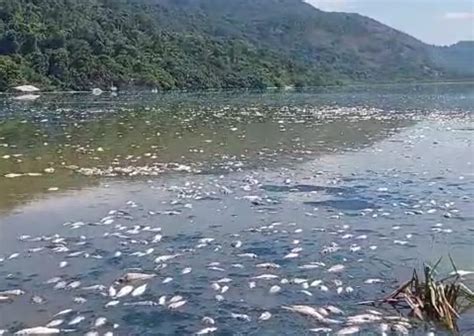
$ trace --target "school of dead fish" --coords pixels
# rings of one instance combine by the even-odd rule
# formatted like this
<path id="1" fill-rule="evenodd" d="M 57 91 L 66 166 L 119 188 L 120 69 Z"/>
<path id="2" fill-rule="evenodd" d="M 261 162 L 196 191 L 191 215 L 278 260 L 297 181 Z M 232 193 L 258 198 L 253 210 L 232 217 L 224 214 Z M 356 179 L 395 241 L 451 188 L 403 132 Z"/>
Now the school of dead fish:
<path id="1" fill-rule="evenodd" d="M 292 304 L 282 304 L 279 309 L 266 310 L 261 308 L 229 312 L 227 318 L 242 322 L 263 324 L 284 314 L 293 314 L 307 319 L 314 327 L 307 330 L 317 334 L 353 335 L 362 333 L 366 330 L 376 331 L 381 335 L 408 335 L 413 327 L 411 321 L 400 316 L 374 310 L 359 308 L 358 314 L 352 314 L 334 305 L 300 304 L 324 293 L 335 293 L 340 296 L 351 297 L 362 286 L 383 284 L 386 280 L 373 277 L 365 279 L 360 283 L 353 283 L 350 274 L 354 267 L 345 257 L 334 263 L 329 257 L 343 251 L 353 254 L 377 250 L 375 239 L 365 234 L 359 234 L 348 224 L 336 225 L 330 233 L 335 241 L 312 252 L 304 245 L 305 231 L 295 223 L 272 222 L 252 228 L 231 237 L 231 242 L 212 237 L 200 237 L 193 246 L 165 251 L 160 247 L 167 240 L 166 229 L 160 226 L 124 225 L 125 221 L 134 220 L 128 210 L 112 210 L 95 223 L 72 221 L 64 224 L 65 229 L 74 233 L 74 238 L 59 234 L 44 236 L 22 235 L 18 240 L 29 246 L 23 251 L 15 252 L 0 258 L 0 267 L 37 253 L 46 252 L 58 258 L 57 274 L 42 283 L 58 293 L 62 291 L 74 292 L 73 305 L 58 312 L 42 325 L 16 330 L 0 330 L 0 335 L 11 333 L 18 335 L 49 335 L 82 332 L 86 336 L 120 334 L 121 325 L 107 314 L 112 310 L 121 307 L 163 309 L 182 314 L 194 301 L 193 297 L 186 296 L 178 291 L 172 295 L 160 293 L 155 288 L 180 282 L 185 277 L 192 278 L 196 272 L 191 265 L 186 265 L 186 258 L 203 250 L 209 250 L 215 253 L 228 249 L 237 261 L 230 265 L 217 261 L 208 263 L 205 271 L 216 276 L 210 277 L 208 290 L 218 303 L 224 303 L 240 283 L 244 282 L 248 291 L 263 289 L 267 295 L 278 298 L 288 292 L 295 291 L 303 295 Z M 90 226 L 103 231 L 94 233 L 106 239 L 116 240 L 118 249 L 112 253 L 115 259 L 146 259 L 154 264 L 154 268 L 129 270 L 113 281 L 95 284 L 88 283 L 84 280 L 70 279 L 64 271 L 74 266 L 76 259 L 101 260 L 107 257 L 100 253 L 86 248 L 93 239 L 80 232 Z M 88 167 L 71 167 L 74 171 L 84 175 L 116 176 L 159 175 L 167 169 L 187 173 L 199 172 L 198 168 L 176 163 L 147 166 L 110 167 L 106 168 Z M 264 259 L 254 252 L 245 252 L 246 240 L 244 235 L 258 233 L 270 236 L 277 233 L 286 235 L 290 242 L 286 251 L 279 251 L 279 262 Z M 261 184 L 255 176 L 247 176 L 239 189 L 247 194 L 237 196 L 234 188 L 215 183 L 216 191 L 205 196 L 229 196 L 255 207 L 270 205 L 274 202 L 269 196 L 257 192 Z M 440 213 L 447 220 L 458 213 L 454 202 L 441 202 L 435 199 L 412 205 L 401 202 L 396 206 L 404 210 L 406 215 L 416 215 Z M 18 288 L 0 288 L 0 310 L 24 296 L 31 296 L 30 303 L 38 305 L 46 305 L 55 299 Z M 169 189 L 179 194 L 177 205 L 183 198 L 187 202 L 182 210 L 150 211 L 150 215 L 176 216 L 180 218 L 184 209 L 192 209 L 192 201 L 203 197 L 189 183 L 184 187 L 175 186 Z M 206 335 L 218 332 L 223 320 L 210 316 L 203 316 L 201 320 L 202 328 L 195 331 L 195 335 Z M 38 177 L 56 174 L 56 168 L 49 167 L 40 172 L 21 173 L 13 172 L 5 174 L 4 178 Z M 102 300 L 102 307 L 93 314 L 81 313 L 80 306 L 92 298 Z M 244 279 L 231 278 L 228 269 L 249 269 L 252 274 Z M 361 211 L 362 216 L 387 216 L 389 210 L 368 208 Z M 413 234 L 409 233 L 402 238 L 392 239 L 389 243 L 402 247 L 411 244 Z M 432 227 L 432 232 L 448 234 L 454 230 L 439 223 Z M 184 265 L 173 274 L 165 273 L 171 265 Z M 4 155 L 5 160 L 22 159 L 22 154 Z M 368 116 L 381 112 L 377 110 L 363 110 L 358 113 Z M 285 269 L 289 263 L 298 265 L 297 269 L 287 273 Z M 131 209 L 136 208 L 138 203 L 131 201 L 125 206 Z M 466 276 L 474 272 L 459 270 L 460 274 Z M 398 233 L 402 228 L 394 226 L 391 231 Z M 294 182 L 286 179 L 283 184 L 290 185 Z M 308 255 L 312 255 L 314 260 L 308 261 Z M 339 212 L 334 218 L 345 215 Z M 378 192 L 388 192 L 381 188 Z M 312 273 L 318 276 L 306 276 Z"/>

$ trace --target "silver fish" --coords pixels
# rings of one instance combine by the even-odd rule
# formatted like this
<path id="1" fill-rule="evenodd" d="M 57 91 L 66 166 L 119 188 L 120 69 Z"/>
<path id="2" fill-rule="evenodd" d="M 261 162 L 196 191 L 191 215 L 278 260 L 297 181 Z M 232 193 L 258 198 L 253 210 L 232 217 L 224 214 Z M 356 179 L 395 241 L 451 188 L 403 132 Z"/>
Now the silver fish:
<path id="1" fill-rule="evenodd" d="M 250 322 L 251 320 L 251 318 L 246 314 L 231 313 L 232 318 L 242 321 L 245 321 Z"/>
<path id="2" fill-rule="evenodd" d="M 360 330 L 360 328 L 356 326 L 352 326 L 341 329 L 335 335 L 339 336 L 348 335 L 352 335 L 359 332 Z"/>
<path id="3" fill-rule="evenodd" d="M 21 330 L 15 333 L 15 335 L 48 335 L 59 334 L 60 330 L 55 328 L 39 327 L 35 327 L 33 328 L 29 328 Z"/>
<path id="4" fill-rule="evenodd" d="M 205 327 L 207 328 L 202 329 L 195 334 L 198 335 L 207 335 L 212 333 L 218 330 L 218 328 L 216 327 Z"/>
<path id="5" fill-rule="evenodd" d="M 125 286 L 119 290 L 116 296 L 118 298 L 124 297 L 132 293 L 135 287 L 128 285 L 126 286 Z"/>
<path id="6" fill-rule="evenodd" d="M 104 326 L 107 322 L 107 319 L 104 317 L 100 317 L 96 319 L 94 323 L 94 327 L 97 328 Z"/>
<path id="7" fill-rule="evenodd" d="M 177 309 L 181 307 L 186 304 L 187 301 L 185 300 L 181 301 L 179 301 L 169 304 L 168 307 L 170 309 Z"/>
<path id="8" fill-rule="evenodd" d="M 85 317 L 83 316 L 77 316 L 68 323 L 69 326 L 77 325 L 78 324 L 85 320 Z"/>
<path id="9" fill-rule="evenodd" d="M 147 288 L 147 284 L 143 284 L 145 285 L 140 286 L 133 290 L 134 291 L 130 294 L 134 297 L 140 296 L 144 294 Z"/>
<path id="10" fill-rule="evenodd" d="M 260 315 L 258 319 L 261 321 L 265 321 L 270 319 L 272 316 L 273 315 L 269 312 L 268 311 L 264 312 Z"/>

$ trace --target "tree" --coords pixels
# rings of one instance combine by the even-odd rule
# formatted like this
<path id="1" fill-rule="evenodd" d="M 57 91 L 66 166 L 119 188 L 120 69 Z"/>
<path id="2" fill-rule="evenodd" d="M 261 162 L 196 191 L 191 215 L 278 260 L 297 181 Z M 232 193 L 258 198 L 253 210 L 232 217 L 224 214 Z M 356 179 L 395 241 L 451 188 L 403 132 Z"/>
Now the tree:
<path id="1" fill-rule="evenodd" d="M 10 30 L 6 32 L 5 32 L 3 36 L 0 38 L 0 55 L 10 55 L 15 54 L 19 51 L 20 45 L 17 38 L 17 34 L 14 30 Z"/>

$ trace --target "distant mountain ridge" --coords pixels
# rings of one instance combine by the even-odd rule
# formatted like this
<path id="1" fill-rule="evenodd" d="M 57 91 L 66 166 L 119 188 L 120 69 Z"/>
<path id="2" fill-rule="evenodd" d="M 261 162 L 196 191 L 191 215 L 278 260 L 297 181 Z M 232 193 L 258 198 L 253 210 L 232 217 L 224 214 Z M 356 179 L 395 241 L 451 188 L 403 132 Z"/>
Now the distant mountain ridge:
<path id="1" fill-rule="evenodd" d="M 452 74 L 456 77 L 463 77 L 470 78 L 474 77 L 474 41 L 461 41 L 448 47 L 433 47 L 431 52 L 435 63 L 442 67 Z"/>
<path id="2" fill-rule="evenodd" d="M 467 61 L 462 47 L 446 50 L 429 46 L 414 38 L 371 19 L 357 14 L 323 12 L 300 0 L 25 0 L 1 0 L 0 15 L 0 91 L 27 82 L 49 87 L 76 89 L 89 89 L 95 86 L 147 85 L 164 89 L 180 88 L 185 89 L 224 88 L 321 85 L 358 81 L 364 82 L 430 80 L 464 77 L 461 72 Z"/>

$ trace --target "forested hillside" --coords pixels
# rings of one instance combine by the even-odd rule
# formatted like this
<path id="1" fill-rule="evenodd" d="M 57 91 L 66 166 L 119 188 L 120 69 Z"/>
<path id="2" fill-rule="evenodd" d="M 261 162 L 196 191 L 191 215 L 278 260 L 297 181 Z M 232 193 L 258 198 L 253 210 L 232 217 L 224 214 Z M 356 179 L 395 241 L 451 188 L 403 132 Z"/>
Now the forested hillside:
<path id="1" fill-rule="evenodd" d="M 143 85 L 164 89 L 183 88 L 218 88 L 321 85 L 351 81 L 391 81 L 441 78 L 449 72 L 433 62 L 430 53 L 422 42 L 363 16 L 352 14 L 322 12 L 299 0 L 44 0 L 0 0 L 0 91 L 18 84 L 33 83 L 47 88 L 86 89 L 96 86 L 106 88 L 110 86 Z"/>

